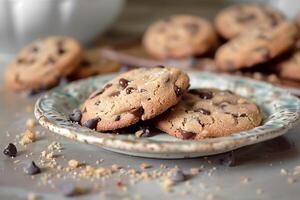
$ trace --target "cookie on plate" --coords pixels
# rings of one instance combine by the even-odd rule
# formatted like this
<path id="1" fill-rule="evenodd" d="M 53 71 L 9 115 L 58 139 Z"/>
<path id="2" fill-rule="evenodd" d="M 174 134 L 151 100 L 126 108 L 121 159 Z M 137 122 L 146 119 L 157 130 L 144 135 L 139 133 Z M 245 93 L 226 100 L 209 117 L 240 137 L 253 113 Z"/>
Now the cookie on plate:
<path id="1" fill-rule="evenodd" d="M 199 17 L 187 15 L 175 15 L 163 20 L 158 21 L 153 24 L 148 28 L 143 37 L 143 45 L 146 51 L 152 56 L 158 59 L 177 58 L 183 57 L 203 54 L 207 52 L 215 47 L 217 43 L 217 37 L 214 29 L 210 22 L 205 19 Z"/>
<path id="2" fill-rule="evenodd" d="M 8 65 L 5 74 L 5 83 L 8 88 L 16 91 L 27 90 L 36 90 L 49 88 L 57 84 L 61 78 L 69 75 L 75 71 L 81 59 L 81 48 L 79 43 L 73 39 L 64 37 L 48 37 L 48 38 L 37 40 L 20 51 L 16 59 L 12 63 Z"/>
<path id="3" fill-rule="evenodd" d="M 224 9 L 216 16 L 215 21 L 215 26 L 218 32 L 222 37 L 226 39 L 230 39 L 242 33 L 252 29 L 263 25 L 264 26 L 272 27 L 276 25 L 285 20 L 284 15 L 278 10 L 267 5 L 255 4 L 240 4 L 238 5 L 234 5 Z"/>
<path id="4" fill-rule="evenodd" d="M 176 104 L 180 100 L 182 95 L 186 92 L 189 86 L 189 77 L 183 72 L 174 68 L 162 67 L 142 68 L 133 70 L 120 75 L 110 81 L 101 89 L 93 93 L 84 103 L 81 110 L 82 112 L 81 124 L 92 129 L 96 129 L 98 131 L 108 131 L 126 127 L 141 120 L 148 120 L 160 114 L 165 111 L 170 107 Z"/>
<path id="5" fill-rule="evenodd" d="M 251 129 L 259 125 L 262 120 L 262 115 L 256 105 L 246 99 L 227 90 L 223 91 L 218 89 L 206 88 L 201 89 L 193 89 L 183 96 L 181 101 L 176 105 L 156 119 L 155 124 L 157 128 L 169 134 L 178 138 L 199 140 L 207 138 L 211 138 L 225 136 L 235 133 Z"/>
<path id="6" fill-rule="evenodd" d="M 84 50 L 81 62 L 80 62 L 79 66 L 76 70 L 71 76 L 71 79 L 80 79 L 85 78 L 96 75 L 110 73 L 115 72 L 119 70 L 121 66 L 121 64 L 112 60 L 105 58 L 100 54 L 100 49 L 97 48 L 95 49 Z"/>
<path id="7" fill-rule="evenodd" d="M 251 67 L 257 64 L 262 63 L 268 61 L 281 54 L 289 50 L 293 45 L 297 37 L 297 29 L 294 23 L 288 22 L 283 22 L 278 25 L 272 28 L 266 27 L 261 27 L 240 35 L 226 43 L 217 50 L 215 57 L 216 62 L 217 66 L 220 70 L 227 71 L 231 71 L 243 68 Z"/>

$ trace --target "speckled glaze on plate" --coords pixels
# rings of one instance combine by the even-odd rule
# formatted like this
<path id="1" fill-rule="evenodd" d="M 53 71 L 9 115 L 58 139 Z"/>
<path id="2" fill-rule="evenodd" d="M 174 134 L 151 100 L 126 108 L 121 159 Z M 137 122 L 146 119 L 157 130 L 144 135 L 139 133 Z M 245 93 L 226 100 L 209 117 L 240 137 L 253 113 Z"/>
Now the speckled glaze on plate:
<path id="1" fill-rule="evenodd" d="M 180 140 L 163 133 L 147 138 L 136 138 L 133 133 L 119 135 L 106 133 L 97 132 L 73 123 L 68 120 L 68 115 L 73 109 L 78 107 L 91 92 L 102 86 L 117 74 L 112 75 L 100 76 L 90 79 L 74 82 L 64 87 L 60 87 L 50 91 L 36 102 L 35 109 L 35 115 L 41 125 L 53 132 L 67 137 L 71 139 L 95 145 L 112 151 L 130 155 L 155 158 L 184 158 L 204 156 L 221 153 L 274 138 L 285 133 L 299 122 L 300 110 L 300 103 L 299 99 L 291 95 L 285 90 L 278 88 L 266 83 L 249 79 L 217 74 L 196 72 L 190 72 L 191 88 L 202 87 L 215 87 L 221 89 L 229 89 L 239 94 L 256 102 L 264 114 L 264 120 L 262 125 L 251 130 L 233 134 L 229 136 L 198 141 Z"/>

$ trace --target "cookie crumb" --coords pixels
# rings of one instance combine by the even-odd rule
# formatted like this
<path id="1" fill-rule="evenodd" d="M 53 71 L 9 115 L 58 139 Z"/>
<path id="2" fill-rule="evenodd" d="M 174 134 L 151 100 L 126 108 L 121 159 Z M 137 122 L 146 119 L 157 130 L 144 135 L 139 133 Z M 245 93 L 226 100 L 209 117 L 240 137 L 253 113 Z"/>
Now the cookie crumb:
<path id="1" fill-rule="evenodd" d="M 288 184 L 294 184 L 296 181 L 296 179 L 292 177 L 288 177 L 287 180 Z"/>
<path id="2" fill-rule="evenodd" d="M 58 150 L 59 151 L 63 149 L 62 145 L 58 142 L 54 141 L 55 142 L 50 143 L 47 148 L 48 150 L 53 151 Z"/>
<path id="3" fill-rule="evenodd" d="M 283 176 L 288 174 L 287 170 L 286 170 L 282 168 L 280 171 L 280 175 L 282 175 Z"/>
<path id="4" fill-rule="evenodd" d="M 27 129 L 23 135 L 20 141 L 19 142 L 20 144 L 24 146 L 25 145 L 30 144 L 28 143 L 32 143 L 36 141 L 36 134 L 32 131 Z"/>
<path id="5" fill-rule="evenodd" d="M 27 197 L 27 200 L 38 200 L 38 198 L 36 194 L 34 193 L 29 193 Z"/>
<path id="6" fill-rule="evenodd" d="M 242 184 L 246 184 L 250 181 L 249 177 L 243 176 L 240 177 L 240 181 Z"/>
<path id="7" fill-rule="evenodd" d="M 122 169 L 122 167 L 116 164 L 113 164 L 111 167 L 111 168 L 113 171 L 117 171 L 121 169 Z"/>
<path id="8" fill-rule="evenodd" d="M 162 187 L 165 192 L 170 192 L 172 190 L 172 186 L 174 185 L 173 181 L 167 178 L 168 179 L 164 179 L 164 181 L 162 183 Z"/>
<path id="9" fill-rule="evenodd" d="M 27 118 L 26 124 L 26 128 L 29 130 L 33 130 L 36 126 L 36 121 L 34 119 L 30 118 L 28 120 Z"/>
<path id="10" fill-rule="evenodd" d="M 80 163 L 76 160 L 72 159 L 68 161 L 68 165 L 71 169 L 75 169 L 75 168 L 79 167 Z"/>
<path id="11" fill-rule="evenodd" d="M 152 166 L 146 163 L 142 163 L 140 166 L 141 169 L 144 170 L 152 167 Z"/>
<path id="12" fill-rule="evenodd" d="M 191 167 L 190 172 L 192 175 L 196 175 L 200 173 L 201 171 L 201 169 L 199 168 L 192 168 Z"/>

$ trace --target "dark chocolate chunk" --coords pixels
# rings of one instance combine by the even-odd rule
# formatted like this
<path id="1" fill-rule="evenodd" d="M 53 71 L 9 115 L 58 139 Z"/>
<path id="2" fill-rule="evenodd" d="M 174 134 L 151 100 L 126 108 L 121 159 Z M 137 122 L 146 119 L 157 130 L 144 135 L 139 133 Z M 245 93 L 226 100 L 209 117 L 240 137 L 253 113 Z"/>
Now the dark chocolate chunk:
<path id="1" fill-rule="evenodd" d="M 90 119 L 84 122 L 82 125 L 88 128 L 92 129 L 96 129 L 97 125 L 97 123 L 101 120 L 98 118 L 93 118 L 95 119 Z"/>
<path id="2" fill-rule="evenodd" d="M 136 116 L 139 117 L 141 117 L 144 113 L 144 109 L 141 105 L 141 107 L 132 109 L 130 112 L 131 113 Z"/>
<path id="3" fill-rule="evenodd" d="M 193 89 L 189 91 L 190 93 L 198 95 L 201 99 L 205 99 L 205 100 L 213 98 L 213 93 L 211 91 L 201 90 Z"/>
<path id="4" fill-rule="evenodd" d="M 212 113 L 210 111 L 202 108 L 199 108 L 195 110 L 195 112 L 199 112 L 205 115 L 209 115 Z"/>
<path id="5" fill-rule="evenodd" d="M 101 102 L 100 100 L 99 100 L 95 102 L 94 105 L 98 106 Z"/>
<path id="6" fill-rule="evenodd" d="M 237 162 L 236 163 L 236 158 L 234 152 L 235 151 L 231 151 L 231 152 L 224 154 L 222 158 L 220 158 L 220 161 L 219 159 L 221 165 L 230 166 L 228 167 L 236 166 Z"/>
<path id="7" fill-rule="evenodd" d="M 84 59 L 80 62 L 80 66 L 85 68 L 86 67 L 90 67 L 91 66 L 91 62 L 85 59 Z"/>
<path id="8" fill-rule="evenodd" d="M 9 143 L 5 148 L 3 152 L 3 154 L 9 157 L 16 157 L 17 153 L 17 149 L 15 145 L 11 143 Z"/>
<path id="9" fill-rule="evenodd" d="M 120 95 L 120 91 L 115 91 L 110 94 L 109 93 L 109 97 L 115 97 Z"/>
<path id="10" fill-rule="evenodd" d="M 25 173 L 29 175 L 33 175 L 37 174 L 41 172 L 40 168 L 36 165 L 34 161 L 30 161 L 24 169 Z"/>
<path id="11" fill-rule="evenodd" d="M 166 67 L 162 65 L 159 65 L 155 67 L 161 68 L 165 68 Z"/>
<path id="12" fill-rule="evenodd" d="M 238 116 L 240 117 L 247 117 L 247 114 L 245 113 L 243 113 Z"/>
<path id="13" fill-rule="evenodd" d="M 183 139 L 193 139 L 196 135 L 196 133 L 191 132 L 187 131 L 180 129 L 182 130 L 179 130 L 181 134 Z"/>
<path id="14" fill-rule="evenodd" d="M 132 92 L 132 91 L 136 90 L 136 89 L 132 87 L 128 87 L 127 89 L 126 87 L 126 94 L 131 94 Z"/>
<path id="15" fill-rule="evenodd" d="M 129 80 L 122 78 L 120 79 L 119 80 L 119 85 L 124 89 L 128 86 Z"/>
<path id="16" fill-rule="evenodd" d="M 116 115 L 115 121 L 119 121 L 121 118 L 121 116 L 119 114 L 117 117 Z"/>
<path id="17" fill-rule="evenodd" d="M 172 171 L 170 178 L 172 182 L 177 183 L 182 182 L 186 180 L 186 176 L 185 175 L 181 169 L 176 169 L 173 173 Z"/>
<path id="18" fill-rule="evenodd" d="M 174 86 L 174 90 L 177 97 L 182 95 L 184 92 L 181 88 L 175 85 Z"/>
<path id="19" fill-rule="evenodd" d="M 69 114 L 69 118 L 72 122 L 76 122 L 80 123 L 81 117 L 82 117 L 82 113 L 81 113 L 80 109 L 75 109 L 72 111 L 73 112 Z"/>

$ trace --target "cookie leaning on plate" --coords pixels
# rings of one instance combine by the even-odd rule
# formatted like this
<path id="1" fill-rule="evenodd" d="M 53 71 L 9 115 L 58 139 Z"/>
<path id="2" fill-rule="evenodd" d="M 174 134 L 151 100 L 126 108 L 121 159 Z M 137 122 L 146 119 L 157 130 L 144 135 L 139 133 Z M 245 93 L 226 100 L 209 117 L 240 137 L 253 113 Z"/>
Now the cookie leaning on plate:
<path id="1" fill-rule="evenodd" d="M 143 37 L 143 45 L 145 49 L 149 54 L 158 59 L 176 58 L 197 55 L 199 55 L 207 52 L 216 46 L 217 41 L 217 37 L 212 25 L 206 20 L 202 18 L 194 16 L 186 15 L 175 15 L 163 20 L 156 22 L 149 27 Z"/>
<path id="2" fill-rule="evenodd" d="M 182 95 L 186 92 L 189 86 L 189 78 L 185 73 L 177 69 L 164 67 L 154 67 L 152 68 L 142 68 L 130 71 L 120 75 L 110 81 L 101 89 L 93 93 L 84 103 L 81 110 L 82 112 L 81 124 L 92 129 L 96 129 L 98 131 L 107 131 L 122 128 L 136 123 L 141 120 L 148 120 L 160 114 L 165 111 L 170 107 L 176 104 L 180 100 Z"/>
<path id="3" fill-rule="evenodd" d="M 81 59 L 81 48 L 79 43 L 71 38 L 61 37 L 51 37 L 35 41 L 20 51 L 16 59 L 9 65 L 7 67 L 5 74 L 5 83 L 8 88 L 16 91 L 27 90 L 35 90 L 48 88 L 57 84 L 62 77 L 65 77 L 72 73 L 77 67 Z"/>
<path id="4" fill-rule="evenodd" d="M 154 120 L 157 128 L 173 136 L 183 139 L 191 139 L 200 140 L 205 138 L 209 138 L 225 136 L 237 132 L 248 130 L 257 126 L 262 122 L 262 116 L 258 108 L 255 104 L 240 96 L 235 94 L 228 90 L 224 91 L 216 89 L 205 88 L 203 89 L 193 89 L 183 96 L 181 101 L 175 106 Z"/>
<path id="5" fill-rule="evenodd" d="M 265 26 L 272 27 L 285 20 L 284 15 L 280 11 L 276 9 L 266 5 L 254 4 L 243 4 L 239 5 L 236 5 L 226 8 L 219 13 L 218 14 L 215 19 L 215 26 L 219 34 L 226 39 L 230 39 L 244 32 L 261 26 Z"/>
<path id="6" fill-rule="evenodd" d="M 115 72 L 119 70 L 121 66 L 121 64 L 112 60 L 105 58 L 100 54 L 100 49 L 96 48 L 97 49 L 84 50 L 83 53 L 82 60 L 79 65 L 79 66 L 73 74 L 72 72 L 71 79 L 80 79 L 85 78 L 96 75 L 110 73 Z"/>
<path id="7" fill-rule="evenodd" d="M 272 28 L 266 27 L 262 27 L 248 31 L 248 32 L 240 35 L 226 43 L 217 50 L 215 57 L 217 66 L 220 70 L 227 71 L 231 71 L 243 68 L 251 67 L 257 64 L 262 63 L 268 61 L 281 54 L 289 50 L 294 44 L 296 40 L 298 31 L 294 23 L 288 22 L 283 22 Z"/>

